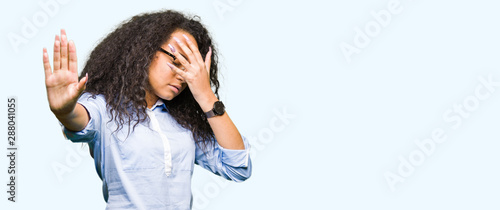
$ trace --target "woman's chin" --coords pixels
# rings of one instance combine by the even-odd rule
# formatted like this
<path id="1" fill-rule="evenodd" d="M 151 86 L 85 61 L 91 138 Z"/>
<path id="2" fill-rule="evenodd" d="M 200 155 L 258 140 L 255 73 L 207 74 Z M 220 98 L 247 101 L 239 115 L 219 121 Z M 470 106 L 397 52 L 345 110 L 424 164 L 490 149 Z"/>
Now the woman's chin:
<path id="1" fill-rule="evenodd" d="M 173 99 L 178 95 L 176 94 L 164 94 L 161 96 L 159 96 L 160 98 L 167 101 L 171 101 Z"/>

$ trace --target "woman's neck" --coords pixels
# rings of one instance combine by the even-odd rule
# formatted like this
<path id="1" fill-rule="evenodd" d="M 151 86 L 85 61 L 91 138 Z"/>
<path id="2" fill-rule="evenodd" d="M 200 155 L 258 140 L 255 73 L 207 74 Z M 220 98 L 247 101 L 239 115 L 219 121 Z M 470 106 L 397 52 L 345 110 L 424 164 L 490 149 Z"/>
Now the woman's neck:
<path id="1" fill-rule="evenodd" d="M 149 92 L 150 91 L 146 91 L 146 97 L 145 95 L 147 106 L 148 109 L 152 108 L 155 103 L 156 103 L 159 98 L 158 96 L 154 94 Z"/>

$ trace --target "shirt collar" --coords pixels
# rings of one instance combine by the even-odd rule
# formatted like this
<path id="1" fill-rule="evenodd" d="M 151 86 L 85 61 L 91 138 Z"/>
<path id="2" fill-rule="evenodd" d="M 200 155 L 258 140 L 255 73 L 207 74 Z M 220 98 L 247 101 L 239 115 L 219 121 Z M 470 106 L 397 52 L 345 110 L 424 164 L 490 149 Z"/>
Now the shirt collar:
<path id="1" fill-rule="evenodd" d="M 166 109 L 166 106 L 162 99 L 159 98 L 156 102 L 151 108 L 150 110 L 154 111 L 154 109 L 158 108 L 162 109 Z"/>

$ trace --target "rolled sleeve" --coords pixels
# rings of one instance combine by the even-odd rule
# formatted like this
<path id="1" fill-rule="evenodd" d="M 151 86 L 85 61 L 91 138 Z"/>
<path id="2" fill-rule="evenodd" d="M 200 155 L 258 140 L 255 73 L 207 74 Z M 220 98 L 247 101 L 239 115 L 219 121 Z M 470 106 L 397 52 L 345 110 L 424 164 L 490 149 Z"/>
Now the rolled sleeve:
<path id="1" fill-rule="evenodd" d="M 222 162 L 226 164 L 227 165 L 235 167 L 247 167 L 249 163 L 250 157 L 249 159 L 250 147 L 249 145 L 245 143 L 245 149 L 241 150 L 238 150 L 226 149 L 221 146 L 217 143 L 217 147 L 220 149 L 222 158 Z M 246 142 L 246 140 L 243 141 Z"/>
<path id="2" fill-rule="evenodd" d="M 91 118 L 86 126 L 83 130 L 79 131 L 72 131 L 68 130 L 65 126 L 60 123 L 62 127 L 65 137 L 75 143 L 83 143 L 92 141 L 96 136 L 98 133 L 98 131 L 94 129 L 94 120 Z"/>
<path id="3" fill-rule="evenodd" d="M 251 165 L 250 152 L 250 146 L 246 138 L 243 136 L 243 141 L 246 149 L 240 150 L 233 150 L 224 148 L 216 142 L 214 147 L 207 146 L 207 151 L 203 152 L 201 149 L 197 148 L 196 157 L 195 163 L 212 172 L 225 178 L 225 179 L 232 180 L 236 182 L 240 182 L 244 181 L 250 177 L 252 169 Z"/>
<path id="4" fill-rule="evenodd" d="M 88 143 L 95 140 L 99 137 L 99 133 L 101 121 L 101 111 L 105 108 L 105 104 L 104 99 L 100 96 L 92 97 L 90 93 L 85 93 L 78 99 L 78 103 L 82 105 L 87 111 L 90 117 L 89 121 L 85 127 L 85 128 L 80 131 L 73 131 L 69 130 L 63 125 L 59 122 L 62 128 L 63 133 L 65 137 L 75 143 Z"/>

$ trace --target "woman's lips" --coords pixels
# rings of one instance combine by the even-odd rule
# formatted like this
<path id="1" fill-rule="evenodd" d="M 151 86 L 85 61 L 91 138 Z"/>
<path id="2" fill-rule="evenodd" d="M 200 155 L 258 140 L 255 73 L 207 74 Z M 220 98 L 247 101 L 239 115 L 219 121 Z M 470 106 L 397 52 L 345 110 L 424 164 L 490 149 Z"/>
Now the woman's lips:
<path id="1" fill-rule="evenodd" d="M 171 85 L 168 86 L 176 93 L 180 93 L 179 92 L 180 89 L 178 87 Z"/>

